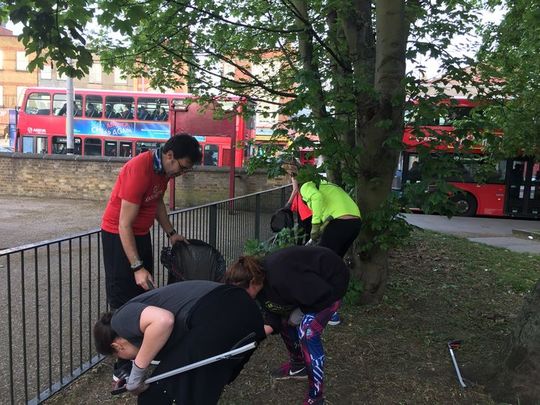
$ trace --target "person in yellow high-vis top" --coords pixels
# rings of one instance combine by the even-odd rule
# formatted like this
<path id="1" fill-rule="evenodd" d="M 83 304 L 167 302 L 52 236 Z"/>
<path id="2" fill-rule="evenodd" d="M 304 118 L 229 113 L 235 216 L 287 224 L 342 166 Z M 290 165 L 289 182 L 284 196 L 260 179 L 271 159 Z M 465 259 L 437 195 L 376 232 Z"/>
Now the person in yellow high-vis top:
<path id="1" fill-rule="evenodd" d="M 306 183 L 301 186 L 300 191 L 302 198 L 312 211 L 312 220 L 311 239 L 315 242 L 320 239 L 318 245 L 329 248 L 342 257 L 343 257 L 358 235 L 361 227 L 361 216 L 359 208 L 352 198 L 340 187 L 332 183 L 322 180 L 318 186 L 312 181 Z"/>
<path id="2" fill-rule="evenodd" d="M 361 216 L 359 208 L 352 198 L 340 187 L 332 183 L 322 180 L 318 186 L 312 181 L 303 184 L 300 189 L 300 194 L 308 206 L 312 210 L 311 231 L 311 241 L 323 247 L 327 247 L 343 258 L 349 248 L 359 234 L 361 227 Z M 341 321 L 338 313 L 336 311 L 328 323 L 330 325 L 338 325 Z"/>

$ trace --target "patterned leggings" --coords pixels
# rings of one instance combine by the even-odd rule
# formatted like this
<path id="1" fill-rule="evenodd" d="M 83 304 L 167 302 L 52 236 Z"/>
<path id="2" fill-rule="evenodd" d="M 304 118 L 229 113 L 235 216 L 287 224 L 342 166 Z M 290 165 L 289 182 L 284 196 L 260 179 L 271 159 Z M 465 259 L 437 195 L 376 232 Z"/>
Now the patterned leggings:
<path id="1" fill-rule="evenodd" d="M 283 325 L 281 336 L 289 352 L 291 362 L 298 363 L 304 363 L 307 371 L 309 384 L 309 397 L 316 398 L 323 396 L 324 363 L 325 359 L 321 336 L 324 329 L 334 312 L 338 310 L 341 304 L 341 300 L 338 300 L 328 307 L 316 313 L 305 313 L 299 326 L 292 326 L 287 323 L 288 318 L 283 318 Z"/>

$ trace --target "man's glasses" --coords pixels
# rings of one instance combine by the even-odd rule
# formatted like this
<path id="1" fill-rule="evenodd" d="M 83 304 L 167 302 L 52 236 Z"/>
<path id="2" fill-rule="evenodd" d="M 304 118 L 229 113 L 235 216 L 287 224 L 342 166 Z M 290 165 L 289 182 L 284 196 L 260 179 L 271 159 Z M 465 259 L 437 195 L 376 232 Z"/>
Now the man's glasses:
<path id="1" fill-rule="evenodd" d="M 182 173 L 184 173 L 192 171 L 194 169 L 191 167 L 187 167 L 181 164 L 179 160 L 178 159 L 176 160 L 179 166 L 181 174 Z"/>

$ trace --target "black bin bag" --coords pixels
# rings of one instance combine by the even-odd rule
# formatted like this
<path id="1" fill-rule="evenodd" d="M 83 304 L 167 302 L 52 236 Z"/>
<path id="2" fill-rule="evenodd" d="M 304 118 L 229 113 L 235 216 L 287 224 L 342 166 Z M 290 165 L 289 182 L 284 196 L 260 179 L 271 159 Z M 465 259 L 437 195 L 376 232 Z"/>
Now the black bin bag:
<path id="1" fill-rule="evenodd" d="M 203 241 L 195 239 L 189 239 L 189 244 L 180 242 L 171 247 L 163 247 L 161 253 L 161 262 L 168 271 L 168 284 L 186 280 L 200 280 L 221 281 L 226 269 L 226 264 L 224 259 L 219 251 L 209 244 Z"/>
<path id="2" fill-rule="evenodd" d="M 285 228 L 294 228 L 294 219 L 293 214 L 291 210 L 287 208 L 281 208 L 272 215 L 270 223 L 271 230 L 276 233 L 280 231 Z"/>

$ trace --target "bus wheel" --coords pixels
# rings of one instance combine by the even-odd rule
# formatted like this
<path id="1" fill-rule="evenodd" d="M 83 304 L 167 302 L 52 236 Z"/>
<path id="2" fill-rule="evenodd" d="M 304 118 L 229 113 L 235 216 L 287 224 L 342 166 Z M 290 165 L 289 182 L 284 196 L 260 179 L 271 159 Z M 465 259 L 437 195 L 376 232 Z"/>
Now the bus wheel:
<path id="1" fill-rule="evenodd" d="M 454 201 L 456 205 L 457 210 L 455 215 L 462 216 L 475 216 L 477 209 L 477 202 L 474 196 L 466 192 L 462 192 L 457 194 L 452 197 L 452 201 Z"/>

